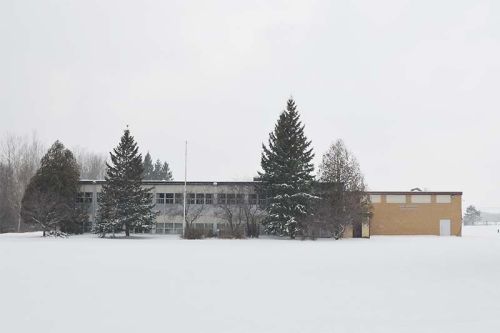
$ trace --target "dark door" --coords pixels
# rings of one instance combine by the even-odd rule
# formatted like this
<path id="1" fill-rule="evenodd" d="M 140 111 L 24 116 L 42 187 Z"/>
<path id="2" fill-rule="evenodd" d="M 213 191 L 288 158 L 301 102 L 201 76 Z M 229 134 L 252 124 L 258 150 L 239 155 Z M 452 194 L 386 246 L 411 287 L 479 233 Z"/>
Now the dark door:
<path id="1" fill-rule="evenodd" d="M 361 223 L 357 223 L 353 225 L 353 238 L 361 238 L 362 236 L 362 225 Z"/>

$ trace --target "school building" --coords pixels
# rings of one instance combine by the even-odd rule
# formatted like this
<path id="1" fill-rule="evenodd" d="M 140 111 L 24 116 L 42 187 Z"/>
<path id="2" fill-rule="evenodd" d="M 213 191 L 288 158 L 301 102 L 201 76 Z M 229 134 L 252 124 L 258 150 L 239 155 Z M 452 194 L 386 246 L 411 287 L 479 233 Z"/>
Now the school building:
<path id="1" fill-rule="evenodd" d="M 416 235 L 461 236 L 462 226 L 462 192 L 436 192 L 408 191 L 404 192 L 384 191 L 369 191 L 369 195 L 372 203 L 372 214 L 367 223 L 363 224 L 361 230 L 345 229 L 344 237 L 365 237 L 384 235 Z M 221 208 L 244 204 L 247 210 L 245 214 L 262 215 L 259 206 L 266 198 L 260 198 L 255 190 L 257 181 L 233 182 L 189 181 L 186 185 L 186 216 L 195 225 L 201 228 L 216 231 L 227 224 L 228 221 Z M 144 186 L 152 189 L 156 209 L 159 213 L 153 233 L 162 234 L 181 234 L 184 220 L 184 182 L 178 181 L 143 181 Z M 96 220 L 99 196 L 104 180 L 80 180 L 81 191 L 77 200 L 88 205 L 89 209 L 89 224 L 85 230 L 90 230 L 91 226 Z"/>

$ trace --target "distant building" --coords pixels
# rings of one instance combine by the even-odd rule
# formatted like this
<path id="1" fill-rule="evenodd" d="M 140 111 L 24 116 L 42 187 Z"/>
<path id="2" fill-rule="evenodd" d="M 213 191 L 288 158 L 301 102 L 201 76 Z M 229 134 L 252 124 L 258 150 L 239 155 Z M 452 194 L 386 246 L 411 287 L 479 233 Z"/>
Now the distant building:
<path id="1" fill-rule="evenodd" d="M 370 191 L 369 194 L 373 209 L 371 218 L 357 230 L 348 227 L 343 237 L 369 237 L 373 235 L 448 235 L 461 236 L 462 219 L 461 214 L 461 200 L 462 192 L 412 192 Z M 259 209 L 259 204 L 265 203 L 265 198 L 260 198 L 255 189 L 258 181 L 230 182 L 190 181 L 186 185 L 187 193 L 186 199 L 187 213 L 187 219 L 192 220 L 195 226 L 215 232 L 222 227 L 226 226 L 228 222 L 221 209 L 233 205 L 245 206 L 255 210 Z M 152 187 L 153 199 L 156 205 L 155 209 L 159 212 L 153 232 L 159 234 L 181 234 L 183 225 L 183 203 L 184 181 L 143 181 L 144 187 Z M 85 231 L 90 231 L 92 225 L 96 220 L 100 192 L 104 181 L 80 180 L 81 191 L 77 200 L 88 205 L 89 209 L 89 225 L 85 226 Z"/>

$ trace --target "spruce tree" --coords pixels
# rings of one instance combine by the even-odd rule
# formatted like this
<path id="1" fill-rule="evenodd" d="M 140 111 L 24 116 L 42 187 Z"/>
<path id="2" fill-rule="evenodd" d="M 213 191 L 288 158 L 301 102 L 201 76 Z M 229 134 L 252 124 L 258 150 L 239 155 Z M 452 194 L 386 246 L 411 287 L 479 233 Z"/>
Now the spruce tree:
<path id="1" fill-rule="evenodd" d="M 162 164 L 160 160 L 161 159 L 157 159 L 154 165 L 153 178 L 151 179 L 156 180 L 161 180 L 161 174 Z"/>
<path id="2" fill-rule="evenodd" d="M 312 187 L 314 166 L 311 162 L 314 156 L 310 141 L 306 137 L 304 133 L 304 125 L 300 122 L 300 117 L 293 99 L 288 99 L 286 109 L 281 113 L 274 130 L 269 137 L 268 147 L 262 145 L 263 150 L 261 160 L 261 165 L 263 172 L 258 172 L 262 182 L 259 188 L 260 195 L 269 198 L 266 206 L 267 216 L 263 223 L 267 233 L 295 238 L 296 234 L 301 231 L 304 219 L 311 213 Z"/>
<path id="3" fill-rule="evenodd" d="M 31 179 L 26 189 L 22 200 L 21 215 L 25 223 L 39 225 L 44 232 L 51 229 L 55 230 L 59 229 L 64 232 L 75 233 L 81 232 L 83 224 L 88 217 L 87 213 L 83 215 L 76 203 L 76 197 L 79 190 L 79 167 L 71 151 L 65 148 L 61 142 L 56 141 L 51 147 L 41 161 L 41 165 L 34 176 Z"/>
<path id="4" fill-rule="evenodd" d="M 151 156 L 149 152 L 148 151 L 144 158 L 143 166 L 144 170 L 143 177 L 144 180 L 152 180 L 153 178 L 154 168 Z"/>
<path id="5" fill-rule="evenodd" d="M 166 180 L 168 181 L 173 180 L 172 173 L 167 162 L 164 162 L 161 168 L 160 177 L 161 180 Z"/>
<path id="6" fill-rule="evenodd" d="M 133 137 L 128 129 L 126 129 L 118 146 L 110 152 L 111 164 L 107 164 L 107 172 L 100 199 L 100 209 L 102 210 L 99 214 L 95 232 L 105 235 L 106 232 L 124 229 L 127 237 L 130 235 L 130 230 L 143 231 L 149 230 L 153 225 L 156 214 L 153 212 L 154 204 L 152 199 L 151 188 L 142 188 L 142 179 L 144 170 L 142 162 L 142 156 L 138 152 L 138 147 Z"/>

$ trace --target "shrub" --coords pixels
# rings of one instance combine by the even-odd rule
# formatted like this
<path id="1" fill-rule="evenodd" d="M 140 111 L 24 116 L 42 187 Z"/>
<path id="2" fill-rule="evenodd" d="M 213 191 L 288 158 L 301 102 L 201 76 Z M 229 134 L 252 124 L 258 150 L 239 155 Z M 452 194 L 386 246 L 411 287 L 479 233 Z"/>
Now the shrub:
<path id="1" fill-rule="evenodd" d="M 205 238 L 205 234 L 203 229 L 200 229 L 192 227 L 187 227 L 187 225 L 183 236 L 184 239 L 201 239 Z"/>
<path id="2" fill-rule="evenodd" d="M 189 226 L 191 227 L 186 227 L 186 229 L 183 238 L 186 239 L 198 239 L 211 238 L 216 237 L 212 229 L 205 229 L 193 226 Z"/>
<path id="3" fill-rule="evenodd" d="M 241 227 L 234 227 L 232 230 L 230 227 L 227 227 L 219 229 L 219 238 L 224 239 L 244 239 L 245 237 L 245 233 L 243 228 Z"/>

